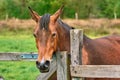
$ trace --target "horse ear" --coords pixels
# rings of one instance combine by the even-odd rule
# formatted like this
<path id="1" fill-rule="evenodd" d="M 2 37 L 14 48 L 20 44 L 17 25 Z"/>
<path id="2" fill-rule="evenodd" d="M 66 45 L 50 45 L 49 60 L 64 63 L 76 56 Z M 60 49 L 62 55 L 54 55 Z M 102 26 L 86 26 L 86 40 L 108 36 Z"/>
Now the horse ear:
<path id="1" fill-rule="evenodd" d="M 62 5 L 59 10 L 58 10 L 51 16 L 53 21 L 56 22 L 56 21 L 59 17 L 63 10 L 64 6 L 65 5 Z"/>
<path id="2" fill-rule="evenodd" d="M 28 7 L 30 11 L 31 16 L 34 21 L 38 22 L 40 17 L 38 14 L 39 13 L 37 13 L 30 8 L 32 7 Z"/>

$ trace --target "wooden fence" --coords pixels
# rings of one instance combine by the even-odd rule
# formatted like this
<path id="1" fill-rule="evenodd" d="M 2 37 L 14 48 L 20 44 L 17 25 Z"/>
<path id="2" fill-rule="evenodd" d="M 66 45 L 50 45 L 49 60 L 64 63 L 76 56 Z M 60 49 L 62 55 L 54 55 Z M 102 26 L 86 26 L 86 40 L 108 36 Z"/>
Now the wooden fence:
<path id="1" fill-rule="evenodd" d="M 71 77 L 72 75 L 72 80 L 77 80 L 82 80 L 87 77 L 92 78 L 120 78 L 120 65 L 82 65 L 82 54 L 81 50 L 82 52 L 83 38 L 83 32 L 82 30 L 74 29 L 76 30 L 71 30 L 70 34 L 71 40 L 71 49 L 70 53 L 64 52 L 60 52 L 56 53 L 56 57 L 54 57 L 53 61 L 51 63 L 50 67 L 50 71 L 47 73 L 41 73 L 37 78 L 37 80 L 52 80 L 50 79 L 54 76 L 52 75 L 57 75 L 57 80 L 71 80 L 70 77 L 71 79 L 70 75 Z M 23 53 L 25 54 L 20 54 L 16 53 L 12 54 L 10 53 L 6 54 L 2 54 L 1 52 L 0 56 L 0 60 L 36 60 L 37 56 L 37 54 L 33 53 L 29 54 Z"/>
<path id="2" fill-rule="evenodd" d="M 70 71 L 72 78 L 72 80 L 77 80 L 79 79 L 84 80 L 85 77 L 92 78 L 120 78 L 120 65 L 82 65 L 82 51 L 81 53 L 83 42 L 83 31 L 81 30 L 71 30 L 71 60 Z"/>
<path id="3" fill-rule="evenodd" d="M 17 59 L 17 61 L 22 60 L 35 61 L 37 58 L 37 53 L 31 53 L 33 52 L 29 53 L 23 53 L 25 52 L 21 53 L 23 52 L 11 52 L 7 53 L 3 52 L 0 52 L 0 59 L 1 61 L 6 60 L 16 61 Z"/>

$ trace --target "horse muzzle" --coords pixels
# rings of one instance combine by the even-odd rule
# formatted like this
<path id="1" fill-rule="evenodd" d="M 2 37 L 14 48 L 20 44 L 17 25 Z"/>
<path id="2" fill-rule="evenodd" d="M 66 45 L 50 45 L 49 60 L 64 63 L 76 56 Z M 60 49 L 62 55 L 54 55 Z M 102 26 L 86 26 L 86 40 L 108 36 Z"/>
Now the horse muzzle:
<path id="1" fill-rule="evenodd" d="M 36 65 L 40 72 L 43 73 L 49 72 L 50 65 L 50 61 L 46 60 L 48 61 L 43 62 L 45 63 L 41 63 L 38 61 L 36 61 Z"/>

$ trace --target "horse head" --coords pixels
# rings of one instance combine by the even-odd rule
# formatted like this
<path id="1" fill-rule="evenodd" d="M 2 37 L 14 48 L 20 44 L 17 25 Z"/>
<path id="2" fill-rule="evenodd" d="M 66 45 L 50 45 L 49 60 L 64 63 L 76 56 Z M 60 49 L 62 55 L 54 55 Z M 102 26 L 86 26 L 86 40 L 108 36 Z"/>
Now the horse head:
<path id="1" fill-rule="evenodd" d="M 38 50 L 38 58 L 36 62 L 36 64 L 37 68 L 41 71 L 39 72 L 47 72 L 49 71 L 51 59 L 54 53 L 58 48 L 58 35 L 59 37 L 57 30 L 57 20 L 59 17 L 63 9 L 63 5 L 61 8 L 56 11 L 53 15 L 47 14 L 42 15 L 44 16 L 39 16 L 39 14 L 31 9 L 32 8 L 28 7 L 29 8 L 32 19 L 36 22 L 36 24 L 33 34 L 35 38 L 36 44 L 36 46 Z"/>

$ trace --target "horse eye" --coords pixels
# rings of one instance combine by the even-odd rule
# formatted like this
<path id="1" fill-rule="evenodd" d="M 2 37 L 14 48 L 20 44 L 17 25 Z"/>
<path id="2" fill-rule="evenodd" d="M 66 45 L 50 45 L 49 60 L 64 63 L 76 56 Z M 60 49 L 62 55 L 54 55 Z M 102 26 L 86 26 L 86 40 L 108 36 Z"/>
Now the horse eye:
<path id="1" fill-rule="evenodd" d="M 33 35 L 36 39 L 37 35 L 34 33 L 33 34 Z"/>
<path id="2" fill-rule="evenodd" d="M 56 35 L 56 33 L 54 33 L 53 32 L 52 37 L 55 37 Z"/>

